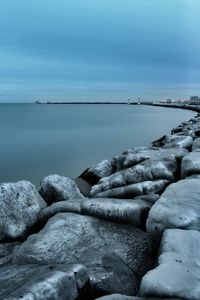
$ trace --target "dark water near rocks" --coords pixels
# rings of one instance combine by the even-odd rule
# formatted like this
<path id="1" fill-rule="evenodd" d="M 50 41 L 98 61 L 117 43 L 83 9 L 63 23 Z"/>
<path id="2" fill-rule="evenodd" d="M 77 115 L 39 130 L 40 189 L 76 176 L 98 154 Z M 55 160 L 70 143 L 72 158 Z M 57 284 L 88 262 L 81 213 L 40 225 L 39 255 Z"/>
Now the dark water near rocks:
<path id="1" fill-rule="evenodd" d="M 190 119 L 194 114 L 193 112 L 184 110 L 146 106 L 114 105 L 48 105 L 26 104 L 0 104 L 0 182 L 14 181 L 24 179 L 29 180 L 35 184 L 38 184 L 41 178 L 52 173 L 56 173 L 71 177 L 75 177 L 81 173 L 87 167 L 105 158 L 110 158 L 121 153 L 125 149 L 135 146 L 148 146 L 152 140 L 159 138 L 162 134 L 169 134 L 171 129 L 183 121 Z"/>

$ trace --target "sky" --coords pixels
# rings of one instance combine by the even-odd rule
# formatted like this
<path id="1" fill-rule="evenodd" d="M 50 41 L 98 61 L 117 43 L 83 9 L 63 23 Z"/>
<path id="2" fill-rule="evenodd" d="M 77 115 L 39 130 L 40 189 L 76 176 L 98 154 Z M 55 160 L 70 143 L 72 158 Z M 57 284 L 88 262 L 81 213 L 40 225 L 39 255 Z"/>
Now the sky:
<path id="1" fill-rule="evenodd" d="M 193 95 L 200 95 L 200 41 L 199 37 L 200 19 L 200 0 L 13 0 L 0 0 L 0 102 L 66 101 L 124 101 L 128 99 L 135 100 L 139 97 L 143 100 L 186 99 Z"/>

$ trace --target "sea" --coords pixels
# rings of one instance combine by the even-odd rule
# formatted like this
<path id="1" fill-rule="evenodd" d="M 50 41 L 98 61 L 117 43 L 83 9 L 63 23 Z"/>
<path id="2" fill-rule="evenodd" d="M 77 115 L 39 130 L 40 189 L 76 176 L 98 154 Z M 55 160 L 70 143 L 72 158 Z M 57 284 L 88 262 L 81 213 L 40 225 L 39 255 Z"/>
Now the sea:
<path id="1" fill-rule="evenodd" d="M 77 177 L 87 168 L 99 162 L 104 159 L 110 159 L 114 156 L 119 155 L 125 150 L 137 146 L 150 146 L 151 142 L 165 134 L 170 134 L 171 129 L 184 121 L 194 117 L 195 113 L 190 111 L 178 109 L 160 107 L 137 105 L 119 105 L 65 104 L 0 104 L 0 182 L 14 182 L 20 180 L 28 180 L 37 186 L 42 178 L 50 174 L 57 174 L 73 178 Z"/>

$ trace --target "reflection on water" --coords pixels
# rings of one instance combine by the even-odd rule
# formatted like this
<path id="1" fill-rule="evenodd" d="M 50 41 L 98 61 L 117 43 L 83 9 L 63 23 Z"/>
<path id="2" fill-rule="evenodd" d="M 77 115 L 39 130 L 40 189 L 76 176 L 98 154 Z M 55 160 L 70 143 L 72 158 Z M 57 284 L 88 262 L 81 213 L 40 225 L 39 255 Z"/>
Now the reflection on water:
<path id="1" fill-rule="evenodd" d="M 170 133 L 171 128 L 192 117 L 194 113 L 190 111 L 167 108 L 162 108 L 147 106 L 113 105 L 48 105 L 26 104 L 0 104 L 0 135 L 1 139 L 0 146 L 0 182 L 13 181 L 25 179 L 37 184 L 43 176 L 53 173 L 57 173 L 65 176 L 74 177 L 78 175 L 87 167 L 105 158 L 110 158 L 114 155 L 118 155 L 125 149 L 135 146 L 148 146 L 151 141 L 166 133 Z"/>

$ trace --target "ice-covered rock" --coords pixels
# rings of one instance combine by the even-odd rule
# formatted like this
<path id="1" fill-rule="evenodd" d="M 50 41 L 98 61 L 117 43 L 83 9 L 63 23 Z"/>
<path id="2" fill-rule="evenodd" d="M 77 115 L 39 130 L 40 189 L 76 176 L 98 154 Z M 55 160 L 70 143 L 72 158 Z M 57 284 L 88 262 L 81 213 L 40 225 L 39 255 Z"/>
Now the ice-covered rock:
<path id="1" fill-rule="evenodd" d="M 146 221 L 148 214 L 149 209 L 154 204 L 149 199 L 145 200 L 138 197 L 138 199 L 131 200 L 127 199 L 123 199 L 99 198 L 80 200 L 76 200 L 62 201 L 54 203 L 50 206 L 43 210 L 40 214 L 40 218 L 39 218 L 41 225 L 44 225 L 48 219 L 60 212 L 72 212 L 84 215 L 88 215 L 92 216 L 109 221 L 112 221 L 122 223 L 132 224 L 137 227 L 144 229 L 145 227 Z M 157 199 L 157 195 L 152 195 L 154 199 Z"/>
<path id="2" fill-rule="evenodd" d="M 141 283 L 140 292 L 141 296 L 170 297 L 174 297 L 192 300 L 200 300 L 200 254 L 198 250 L 200 247 L 200 232 L 193 230 L 169 229 L 164 232 L 161 244 L 160 255 L 158 261 L 158 266 L 144 276 Z"/>
<path id="3" fill-rule="evenodd" d="M 120 187 L 129 186 L 133 184 L 144 182 L 160 180 L 174 181 L 176 177 L 177 169 L 177 162 L 174 156 L 169 158 L 158 159 L 148 159 L 139 164 L 127 169 L 117 172 L 113 174 L 108 177 L 102 178 L 97 185 L 93 186 L 91 190 L 91 196 L 94 196 L 105 191 L 115 189 Z M 137 193 L 134 195 L 139 195 L 142 193 Z"/>
<path id="4" fill-rule="evenodd" d="M 170 148 L 164 149 L 156 147 L 149 148 L 143 147 L 135 147 L 131 149 L 125 151 L 119 156 L 114 157 L 112 160 L 112 165 L 115 166 L 117 172 L 118 171 L 132 167 L 146 160 L 151 159 L 156 159 L 156 160 L 160 159 L 160 160 L 168 158 L 170 159 L 174 158 L 178 158 L 179 159 L 185 156 L 188 152 L 185 148 L 182 148 L 177 146 Z"/>
<path id="5" fill-rule="evenodd" d="M 171 228 L 190 229 L 200 230 L 200 179 L 184 179 L 170 185 L 164 192 L 158 200 L 152 207 L 149 213 L 149 216 L 147 220 L 147 231 L 151 234 L 151 239 L 155 248 L 157 247 L 157 244 L 162 235 L 163 231 L 167 228 Z"/>
<path id="6" fill-rule="evenodd" d="M 115 170 L 114 171 L 113 166 L 111 162 L 107 160 L 103 160 L 103 161 L 85 170 L 79 177 L 82 178 L 88 182 L 93 185 L 97 183 L 101 178 L 111 175 Z"/>
<path id="7" fill-rule="evenodd" d="M 82 201 L 82 199 L 73 199 L 75 200 L 62 201 L 56 202 L 42 210 L 39 216 L 39 221 L 40 227 L 44 226 L 44 225 L 50 218 L 58 213 L 67 212 L 71 212 L 81 214 L 82 210 L 82 205 L 85 201 L 86 200 Z"/>
<path id="8" fill-rule="evenodd" d="M 26 181 L 21 181 L 14 183 L 4 183 L 0 184 L 0 242 L 16 240 L 25 237 L 28 232 L 28 230 L 32 228 L 35 223 L 37 222 L 40 211 L 46 207 L 46 203 L 39 194 L 34 186 L 30 182 Z"/>
<path id="9" fill-rule="evenodd" d="M 31 299 L 38 300 L 66 300 L 87 299 L 87 292 L 89 292 L 89 278 L 85 269 L 84 266 L 78 265 L 54 265 L 39 266 L 37 265 L 23 265 L 25 266 L 13 265 L 5 266 L 0 269 L 0 299 L 9 300 Z"/>
<path id="10" fill-rule="evenodd" d="M 72 179 L 62 176 L 56 174 L 52 174 L 43 178 L 40 183 L 39 192 L 43 198 L 44 198 L 48 205 L 58 201 L 62 201 L 77 198 L 83 199 L 84 197 L 80 192 L 76 184 Z"/>
<path id="11" fill-rule="evenodd" d="M 196 138 L 193 143 L 192 147 L 192 151 L 197 150 L 199 149 L 200 151 L 200 138 Z"/>
<path id="12" fill-rule="evenodd" d="M 184 178 L 188 176 L 190 176 L 196 174 L 200 174 L 200 151 L 194 151 L 196 152 L 191 152 L 182 159 L 181 166 L 181 177 Z"/>
<path id="13" fill-rule="evenodd" d="M 190 136 L 186 135 L 182 135 L 174 134 L 175 135 L 166 136 L 166 135 L 157 140 L 152 143 L 153 146 L 166 148 L 175 147 L 180 147 L 188 149 L 192 148 L 191 147 L 193 142 L 193 138 Z"/>
<path id="14" fill-rule="evenodd" d="M 136 197 L 136 196 L 143 195 L 159 193 L 163 192 L 163 191 L 170 183 L 170 181 L 166 180 L 155 180 L 153 181 L 146 181 L 142 182 L 115 188 L 101 192 L 96 193 L 95 188 L 93 192 L 92 190 L 92 195 L 93 197 L 102 198 L 104 197 L 109 198 L 123 198 L 132 199 Z"/>
<path id="15" fill-rule="evenodd" d="M 152 205 L 150 202 L 139 199 L 137 200 L 118 199 L 104 198 L 97 198 L 89 200 L 83 202 L 82 209 L 82 214 L 94 216 L 104 220 L 113 221 L 121 223 L 133 224 L 135 226 L 141 228 L 145 228 L 146 221 L 148 214 L 149 209 Z"/>
<path id="16" fill-rule="evenodd" d="M 85 265 L 91 280 L 92 286 L 95 291 L 102 291 L 105 293 L 113 293 L 117 292 L 132 295 L 137 292 L 141 278 L 147 270 L 150 262 L 148 237 L 146 233 L 136 228 L 132 225 L 119 224 L 105 221 L 89 216 L 84 216 L 71 213 L 60 213 L 50 219 L 44 228 L 40 232 L 29 237 L 14 253 L 13 263 L 20 264 L 63 264 L 76 263 Z"/>

